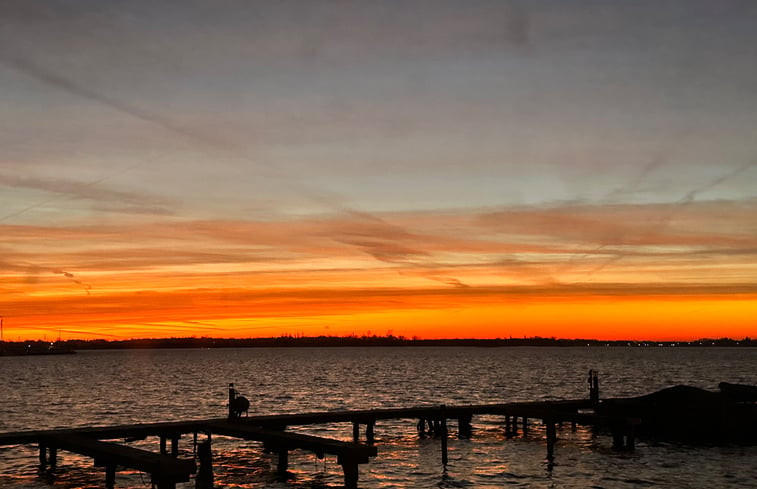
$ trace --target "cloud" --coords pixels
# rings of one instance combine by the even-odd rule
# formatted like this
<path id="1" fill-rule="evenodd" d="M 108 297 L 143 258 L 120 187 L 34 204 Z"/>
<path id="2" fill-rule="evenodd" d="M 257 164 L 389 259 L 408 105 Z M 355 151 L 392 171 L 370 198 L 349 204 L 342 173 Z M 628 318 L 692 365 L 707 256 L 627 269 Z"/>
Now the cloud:
<path id="1" fill-rule="evenodd" d="M 735 292 L 751 283 L 757 261 L 757 228 L 754 223 L 757 200 L 733 201 L 692 202 L 663 228 L 649 227 L 660 215 L 667 215 L 676 204 L 576 205 L 521 207 L 493 210 L 376 214 L 344 213 L 315 217 L 264 221 L 159 219 L 151 222 L 89 226 L 40 226 L 0 225 L 4 239 L 0 269 L 0 286 L 19 295 L 26 291 L 42 291 L 69 296 L 73 293 L 54 274 L 89 291 L 92 286 L 99 296 L 125 290 L 148 291 L 194 289 L 190 310 L 202 309 L 202 288 L 212 298 L 217 290 L 227 291 L 228 303 L 239 308 L 263 289 L 327 290 L 336 295 L 334 301 L 350 300 L 352 288 L 369 291 L 381 287 L 404 291 L 444 288 L 460 292 L 470 289 L 470 298 L 489 290 L 511 291 L 516 296 L 574 292 L 582 289 L 563 289 L 568 284 L 626 284 L 629 294 L 646 292 L 648 287 L 661 281 L 670 283 L 671 294 L 689 284 L 698 286 L 730 284 Z M 309 302 L 313 295 L 305 292 L 302 301 Z"/>
<path id="2" fill-rule="evenodd" d="M 75 324 L 88 325 L 112 322 L 123 323 L 147 323 L 161 325 L 187 323 L 189 330 L 198 319 L 203 323 L 233 319 L 254 318 L 287 318 L 341 315 L 410 309 L 443 309 L 508 303 L 533 302 L 550 302 L 561 300 L 628 298 L 635 299 L 664 298 L 668 300 L 697 297 L 746 298 L 757 296 L 757 285 L 740 283 L 712 285 L 667 283 L 630 285 L 624 284 L 577 285 L 404 288 L 379 287 L 369 288 L 329 288 L 247 289 L 243 288 L 166 290 L 144 293 L 99 294 L 84 298 L 51 296 L 39 297 L 32 301 L 36 309 L 29 309 L 27 301 L 11 300 L 4 306 L 5 317 L 19 317 L 37 321 L 43 327 L 56 322 L 65 327 Z"/>
<path id="3" fill-rule="evenodd" d="M 168 132 L 212 147 L 221 148 L 225 146 L 224 142 L 201 132 L 194 131 L 175 122 L 170 118 L 161 114 L 102 92 L 86 84 L 78 82 L 72 78 L 56 73 L 28 59 L 14 56 L 0 52 L 0 63 L 11 69 L 21 72 L 45 84 L 59 89 L 74 95 L 108 107 L 112 109 L 161 128 Z"/>
<path id="4" fill-rule="evenodd" d="M 159 215 L 173 215 L 173 202 L 165 198 L 132 191 L 122 191 L 102 186 L 105 177 L 94 181 L 84 182 L 61 178 L 46 178 L 17 176 L 0 173 L 0 186 L 38 190 L 53 194 L 50 198 L 35 202 L 28 206 L 4 215 L 0 215 L 0 222 L 16 217 L 32 209 L 53 203 L 65 198 L 91 201 L 96 203 L 93 208 L 112 212 Z"/>

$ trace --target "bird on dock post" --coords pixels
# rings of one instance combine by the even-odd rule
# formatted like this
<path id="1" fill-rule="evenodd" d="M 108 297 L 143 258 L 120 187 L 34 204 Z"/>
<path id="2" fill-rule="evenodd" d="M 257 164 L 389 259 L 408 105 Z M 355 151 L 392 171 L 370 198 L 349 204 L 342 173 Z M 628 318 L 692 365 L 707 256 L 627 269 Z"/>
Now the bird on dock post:
<path id="1" fill-rule="evenodd" d="M 246 397 L 239 395 L 239 391 L 234 388 L 234 383 L 229 383 L 229 401 L 228 406 L 229 410 L 228 417 L 230 421 L 241 417 L 242 413 L 247 414 L 250 403 Z"/>

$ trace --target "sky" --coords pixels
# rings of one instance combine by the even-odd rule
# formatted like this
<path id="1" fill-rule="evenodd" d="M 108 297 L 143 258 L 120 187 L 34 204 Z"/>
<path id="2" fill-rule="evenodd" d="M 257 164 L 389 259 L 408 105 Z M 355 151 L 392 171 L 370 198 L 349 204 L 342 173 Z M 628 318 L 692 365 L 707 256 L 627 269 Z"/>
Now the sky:
<path id="1" fill-rule="evenodd" d="M 435 338 L 577 337 L 607 339 L 686 339 L 757 336 L 757 3 L 750 0 L 603 0 L 246 1 L 0 0 L 0 306 L 4 339 L 378 335 Z"/>

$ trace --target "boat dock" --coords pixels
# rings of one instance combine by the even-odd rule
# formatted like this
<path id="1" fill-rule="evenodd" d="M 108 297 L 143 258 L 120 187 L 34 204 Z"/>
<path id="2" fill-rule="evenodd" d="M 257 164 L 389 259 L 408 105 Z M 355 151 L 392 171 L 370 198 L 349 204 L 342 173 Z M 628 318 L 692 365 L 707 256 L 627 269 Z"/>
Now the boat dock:
<path id="1" fill-rule="evenodd" d="M 376 423 L 383 420 L 396 419 L 417 419 L 416 428 L 419 436 L 439 439 L 441 446 L 441 463 L 447 465 L 448 422 L 455 419 L 458 438 L 469 438 L 473 435 L 472 419 L 478 415 L 494 415 L 503 417 L 504 436 L 509 438 L 529 431 L 529 423 L 536 421 L 545 426 L 548 459 L 553 459 L 558 425 L 563 424 L 600 426 L 612 432 L 614 448 L 632 450 L 634 446 L 634 427 L 639 421 L 632 418 L 604 416 L 593 413 L 594 400 L 555 401 L 447 406 L 443 405 L 400 408 L 322 412 L 219 418 L 183 421 L 67 429 L 0 433 L 0 445 L 38 444 L 40 469 L 55 468 L 58 463 L 58 450 L 68 451 L 92 458 L 96 466 L 105 467 L 106 488 L 114 489 L 117 467 L 129 468 L 150 474 L 152 482 L 159 489 L 174 489 L 177 483 L 189 481 L 198 468 L 194 459 L 179 459 L 179 442 L 183 435 L 191 434 L 195 454 L 199 434 L 206 435 L 209 443 L 212 434 L 262 442 L 264 451 L 277 453 L 277 472 L 286 473 L 290 452 L 294 450 L 311 451 L 321 458 L 328 454 L 337 456 L 337 463 L 343 467 L 345 488 L 357 488 L 359 467 L 378 455 L 375 439 Z M 352 423 L 352 441 L 348 442 L 286 431 L 287 427 L 328 423 Z M 114 440 L 134 441 L 158 436 L 158 451 L 154 452 L 132 447 Z M 361 427 L 365 429 L 363 438 Z"/>

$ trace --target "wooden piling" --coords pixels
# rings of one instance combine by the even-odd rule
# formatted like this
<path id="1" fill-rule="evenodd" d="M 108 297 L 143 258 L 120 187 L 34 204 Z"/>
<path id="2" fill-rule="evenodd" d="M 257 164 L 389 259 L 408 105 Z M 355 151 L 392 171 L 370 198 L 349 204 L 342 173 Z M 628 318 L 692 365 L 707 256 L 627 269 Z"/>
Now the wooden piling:
<path id="1" fill-rule="evenodd" d="M 447 421 L 446 406 L 441 404 L 440 409 L 439 417 L 437 420 L 439 424 L 439 435 L 441 439 L 442 463 L 445 468 L 448 461 L 448 454 L 447 452 L 448 438 Z"/>
<path id="2" fill-rule="evenodd" d="M 344 477 L 344 483 L 345 489 L 357 489 L 357 487 L 359 476 L 358 463 L 346 462 L 341 464 L 343 469 Z"/>
<path id="3" fill-rule="evenodd" d="M 375 422 L 376 421 L 372 420 L 367 423 L 366 428 L 366 439 L 367 443 L 371 444 L 374 443 L 375 439 L 374 430 L 375 426 Z"/>
<path id="4" fill-rule="evenodd" d="M 160 480 L 156 481 L 153 481 L 157 489 L 176 489 L 176 483 L 173 481 Z"/>
<path id="5" fill-rule="evenodd" d="M 634 430 L 633 426 L 629 424 L 627 427 L 626 438 L 626 449 L 629 451 L 634 451 L 635 449 L 635 437 Z"/>
<path id="6" fill-rule="evenodd" d="M 197 453 L 199 461 L 199 467 L 196 474 L 195 481 L 195 489 L 213 489 L 214 481 L 212 458 L 212 447 L 210 441 L 203 442 L 198 448 Z"/>
<path id="7" fill-rule="evenodd" d="M 360 426 L 358 422 L 357 421 L 353 421 L 353 442 L 357 444 L 360 440 Z"/>
<path id="8" fill-rule="evenodd" d="M 472 434 L 472 427 L 471 423 L 472 417 L 471 415 L 467 415 L 458 417 L 458 438 L 463 439 L 467 439 L 471 438 Z"/>
<path id="9" fill-rule="evenodd" d="M 175 458 L 177 458 L 179 453 L 179 436 L 174 434 L 171 438 L 171 455 Z"/>
<path id="10" fill-rule="evenodd" d="M 47 447 L 45 443 L 41 442 L 39 444 L 39 459 L 40 469 L 44 469 L 47 465 Z"/>
<path id="11" fill-rule="evenodd" d="M 549 418 L 544 420 L 546 428 L 547 446 L 547 459 L 551 461 L 554 457 L 554 447 L 556 440 L 556 424 L 554 420 Z"/>
<path id="12" fill-rule="evenodd" d="M 528 419 L 527 417 L 523 417 L 522 422 L 522 427 L 523 435 L 526 436 L 528 432 Z"/>
<path id="13" fill-rule="evenodd" d="M 440 422 L 441 451 L 442 461 L 443 466 L 447 467 L 446 466 L 448 462 L 448 435 L 446 422 L 446 418 L 442 418 Z"/>
<path id="14" fill-rule="evenodd" d="M 288 467 L 288 451 L 285 449 L 281 449 L 278 453 L 277 468 L 277 472 L 281 475 L 286 474 Z"/>
<path id="15" fill-rule="evenodd" d="M 166 453 L 167 455 L 166 442 L 166 436 L 164 435 L 160 435 L 160 453 L 165 455 Z"/>
<path id="16" fill-rule="evenodd" d="M 106 489 L 114 489 L 115 485 L 116 464 L 112 463 L 108 463 L 106 466 Z"/>
<path id="17" fill-rule="evenodd" d="M 49 456 L 48 461 L 50 468 L 54 470 L 56 468 L 57 464 L 57 447 L 54 445 L 50 445 L 49 448 Z"/>
<path id="18" fill-rule="evenodd" d="M 418 435 L 420 439 L 424 439 L 426 434 L 425 427 L 425 419 L 421 418 L 420 418 L 417 423 L 416 427 Z"/>
<path id="19" fill-rule="evenodd" d="M 611 432 L 613 441 L 612 448 L 616 450 L 621 450 L 625 448 L 623 428 L 616 422 L 611 428 Z"/>

